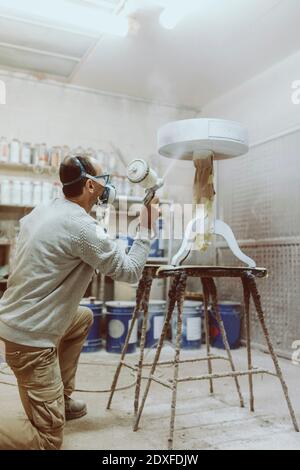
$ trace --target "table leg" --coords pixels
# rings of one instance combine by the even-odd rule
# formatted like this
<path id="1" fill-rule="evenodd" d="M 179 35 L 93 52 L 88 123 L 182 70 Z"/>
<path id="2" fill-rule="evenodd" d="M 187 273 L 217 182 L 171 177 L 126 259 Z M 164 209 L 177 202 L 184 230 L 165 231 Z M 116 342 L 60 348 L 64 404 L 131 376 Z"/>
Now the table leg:
<path id="1" fill-rule="evenodd" d="M 251 333 L 250 310 L 250 289 L 248 283 L 247 278 L 243 277 L 242 279 L 243 287 L 244 301 L 245 319 L 244 323 L 245 325 L 246 343 L 247 349 L 248 371 L 253 369 L 252 359 L 251 342 Z M 253 381 L 253 377 L 250 373 L 248 378 L 249 384 L 250 406 L 250 411 L 253 412 L 255 411 L 254 406 L 254 398 Z"/>
<path id="2" fill-rule="evenodd" d="M 169 292 L 169 301 L 168 308 L 162 331 L 159 342 L 157 347 L 155 356 L 147 381 L 146 386 L 140 407 L 138 412 L 133 430 L 137 431 L 146 400 L 147 398 L 152 380 L 152 376 L 156 369 L 157 364 L 159 360 L 165 337 L 167 333 L 168 328 L 174 309 L 176 302 L 176 292 L 178 284 L 180 280 L 180 275 L 175 275 Z"/>
<path id="3" fill-rule="evenodd" d="M 173 450 L 173 445 L 174 431 L 176 410 L 177 394 L 178 377 L 179 373 L 180 355 L 181 344 L 182 334 L 182 315 L 185 292 L 186 289 L 187 277 L 186 273 L 183 273 L 180 278 L 177 289 L 177 324 L 176 347 L 174 365 L 174 372 L 172 386 L 172 391 L 171 414 L 170 425 L 168 443 L 168 450 Z"/>
<path id="4" fill-rule="evenodd" d="M 222 318 L 219 310 L 218 303 L 217 292 L 215 284 L 213 278 L 208 278 L 203 280 L 207 285 L 208 290 L 209 290 L 211 295 L 213 308 L 216 315 L 216 317 L 220 330 L 223 341 L 227 354 L 231 367 L 231 371 L 235 372 L 236 370 L 228 341 L 227 336 Z M 238 378 L 235 375 L 234 380 L 239 398 L 240 402 L 240 405 L 243 409 L 244 405 L 244 402 Z"/>
<path id="5" fill-rule="evenodd" d="M 137 371 L 137 375 L 135 391 L 134 406 L 134 415 L 136 416 L 138 411 L 141 382 L 144 354 L 146 336 L 148 320 L 149 302 L 151 288 L 152 286 L 153 278 L 152 276 L 146 279 L 144 296 L 142 304 L 143 314 L 143 320 L 141 336 L 140 341 L 140 353 Z"/>
<path id="6" fill-rule="evenodd" d="M 123 364 L 124 359 L 126 355 L 130 339 L 136 322 L 138 318 L 144 295 L 146 285 L 150 276 L 153 276 L 146 270 L 143 274 L 138 286 L 136 297 L 136 305 L 135 309 L 133 313 L 131 324 L 126 338 L 119 362 L 113 378 L 109 399 L 107 405 L 107 410 L 110 409 L 112 401 L 117 385 L 120 374 Z"/>
<path id="7" fill-rule="evenodd" d="M 204 305 L 204 314 L 205 318 L 204 318 L 206 345 L 206 349 L 208 358 L 210 357 L 210 340 L 209 319 L 209 291 L 208 291 L 206 283 L 201 280 L 203 289 Z M 212 360 L 208 359 L 208 370 L 209 374 L 212 374 L 213 370 L 212 365 Z M 210 388 L 210 394 L 214 394 L 213 382 L 212 378 L 209 380 Z"/>
<path id="8" fill-rule="evenodd" d="M 296 432 L 299 432 L 299 428 L 295 414 L 292 404 L 290 400 L 288 388 L 283 376 L 281 368 L 279 364 L 278 359 L 273 346 L 265 320 L 265 316 L 262 308 L 260 295 L 258 292 L 254 276 L 249 273 L 247 279 L 251 294 L 255 305 L 258 318 L 263 331 L 264 336 L 266 340 L 270 354 L 272 358 L 275 368 L 277 376 L 280 381 L 290 414 L 294 427 Z"/>

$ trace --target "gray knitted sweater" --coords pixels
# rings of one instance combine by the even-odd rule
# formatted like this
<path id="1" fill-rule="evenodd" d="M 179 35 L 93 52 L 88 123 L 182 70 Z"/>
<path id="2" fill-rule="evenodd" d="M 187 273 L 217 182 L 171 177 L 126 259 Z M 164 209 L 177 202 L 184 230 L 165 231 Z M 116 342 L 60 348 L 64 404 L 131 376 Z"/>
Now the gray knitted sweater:
<path id="1" fill-rule="evenodd" d="M 13 269 L 8 281 L 8 287 L 0 301 L 0 338 L 23 345 L 38 347 L 55 347 L 69 326 L 81 300 L 96 269 L 116 280 L 133 283 L 139 280 L 150 250 L 150 242 L 147 237 L 138 239 L 134 242 L 129 254 L 125 254 L 114 241 L 110 240 L 103 230 L 97 223 L 82 207 L 63 198 L 57 198 L 47 206 L 39 206 L 21 220 L 20 229 L 16 250 L 16 255 Z"/>

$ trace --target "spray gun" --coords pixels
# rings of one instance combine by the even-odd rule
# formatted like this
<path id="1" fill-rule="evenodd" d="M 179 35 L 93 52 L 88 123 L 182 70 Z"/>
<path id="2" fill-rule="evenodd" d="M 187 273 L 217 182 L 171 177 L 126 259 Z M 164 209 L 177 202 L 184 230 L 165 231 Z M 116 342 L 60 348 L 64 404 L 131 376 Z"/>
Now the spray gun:
<path id="1" fill-rule="evenodd" d="M 157 190 L 164 186 L 164 178 L 159 178 L 154 170 L 150 168 L 147 162 L 141 159 L 136 159 L 129 164 L 127 168 L 127 176 L 130 182 L 136 184 L 140 184 L 145 190 L 145 196 L 143 202 L 144 206 L 148 206 L 153 198 Z"/>

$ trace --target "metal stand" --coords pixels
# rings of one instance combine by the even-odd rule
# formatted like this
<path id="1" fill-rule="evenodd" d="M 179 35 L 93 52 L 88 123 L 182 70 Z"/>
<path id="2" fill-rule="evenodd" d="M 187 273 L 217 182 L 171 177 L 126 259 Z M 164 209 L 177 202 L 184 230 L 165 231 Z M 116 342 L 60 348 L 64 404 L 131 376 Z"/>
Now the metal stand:
<path id="1" fill-rule="evenodd" d="M 112 398 L 115 391 L 120 372 L 123 365 L 137 371 L 137 381 L 135 393 L 134 409 L 136 417 L 134 425 L 134 431 L 138 429 L 140 421 L 152 381 L 156 382 L 172 391 L 170 424 L 169 428 L 168 449 L 173 449 L 177 396 L 177 385 L 182 382 L 208 380 L 211 394 L 214 390 L 214 380 L 229 377 L 233 379 L 238 396 L 240 406 L 244 407 L 244 401 L 242 396 L 238 378 L 242 376 L 247 376 L 249 385 L 250 411 L 254 412 L 254 400 L 253 375 L 267 374 L 279 378 L 295 431 L 299 432 L 297 421 L 289 396 L 288 389 L 283 377 L 281 369 L 268 332 L 255 279 L 267 276 L 267 270 L 260 268 L 186 267 L 164 268 L 156 269 L 152 267 L 146 267 L 137 292 L 137 306 L 133 316 L 132 327 L 128 334 L 122 355 L 114 377 L 108 407 L 110 407 Z M 248 365 L 248 370 L 237 371 L 235 367 L 218 305 L 217 293 L 214 278 L 240 278 L 243 286 L 245 309 L 245 323 Z M 182 326 L 182 314 L 187 278 L 189 277 L 198 277 L 202 282 L 204 297 L 205 329 L 207 354 L 205 357 L 180 361 Z M 147 322 L 148 310 L 146 305 L 148 300 L 153 277 L 171 278 L 172 282 L 169 292 L 169 303 L 161 335 L 153 362 L 149 364 L 143 363 L 145 336 Z M 252 364 L 250 320 L 250 300 L 252 296 L 258 318 L 274 364 L 275 372 L 260 368 L 254 368 Z M 140 356 L 140 362 L 134 367 L 129 365 L 124 361 L 133 325 L 136 320 L 141 305 L 143 305 L 144 316 Z M 216 316 L 222 336 L 227 356 L 210 354 L 210 346 L 208 308 L 210 300 Z M 168 328 L 176 304 L 177 302 L 177 331 L 175 356 L 173 361 L 159 362 L 161 352 Z M 179 377 L 179 363 L 190 363 L 207 361 L 208 369 L 208 374 L 190 377 Z M 174 367 L 172 380 L 165 381 L 155 376 L 155 370 L 158 365 L 169 365 Z M 229 363 L 231 370 L 219 373 L 213 373 L 212 363 L 216 360 L 223 360 Z M 140 386 L 142 377 L 142 367 L 150 367 L 150 371 L 140 406 L 139 405 Z"/>
<path id="2" fill-rule="evenodd" d="M 145 340 L 146 336 L 148 315 L 148 306 L 150 293 L 153 280 L 154 279 L 159 268 L 159 265 L 147 265 L 145 268 L 137 289 L 136 300 L 136 305 L 130 326 L 116 371 L 112 382 L 111 391 L 106 409 L 110 409 L 122 367 L 124 366 L 137 372 L 134 406 L 134 413 L 137 414 L 141 380 L 144 355 Z M 131 336 L 135 326 L 136 321 L 138 320 L 141 309 L 144 313 L 140 344 L 140 355 L 139 362 L 136 367 L 126 363 L 125 358 L 128 348 Z"/>

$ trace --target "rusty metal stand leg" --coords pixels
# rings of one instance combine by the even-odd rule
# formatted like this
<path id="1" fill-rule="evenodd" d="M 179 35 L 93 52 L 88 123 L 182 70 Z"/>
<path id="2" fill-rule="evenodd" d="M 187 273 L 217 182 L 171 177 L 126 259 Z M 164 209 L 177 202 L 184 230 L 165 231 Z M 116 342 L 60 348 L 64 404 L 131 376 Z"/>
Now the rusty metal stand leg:
<path id="1" fill-rule="evenodd" d="M 206 349 L 208 358 L 210 357 L 210 339 L 209 320 L 209 310 L 208 312 L 209 304 L 209 291 L 208 291 L 206 283 L 201 279 L 203 289 L 204 305 L 205 327 Z M 209 374 L 212 374 L 213 370 L 212 365 L 212 360 L 208 359 L 208 370 Z M 213 382 L 212 378 L 209 380 L 210 388 L 210 394 L 214 394 Z"/>
<path id="2" fill-rule="evenodd" d="M 234 373 L 236 370 L 228 341 L 227 336 L 222 318 L 219 309 L 218 305 L 217 292 L 215 284 L 213 278 L 206 278 L 208 279 L 203 279 L 206 284 L 209 291 L 211 295 L 213 308 L 216 315 L 216 317 L 220 330 L 223 341 L 228 357 L 231 367 L 231 369 Z M 244 405 L 244 402 L 238 378 L 235 375 L 234 379 L 237 391 L 239 397 L 240 405 L 243 409 Z"/>
<path id="3" fill-rule="evenodd" d="M 125 342 L 121 355 L 112 383 L 111 390 L 109 398 L 107 405 L 107 410 L 110 409 L 112 401 L 117 385 L 120 374 L 123 364 L 124 359 L 126 355 L 130 339 L 136 322 L 138 318 L 144 295 L 145 287 L 150 276 L 153 276 L 146 270 L 145 270 L 137 288 L 136 301 L 136 305 L 135 309 L 133 313 L 132 319 L 128 333 Z"/>
<path id="4" fill-rule="evenodd" d="M 142 304 L 143 314 L 143 320 L 141 336 L 140 341 L 140 353 L 137 371 L 137 375 L 135 391 L 134 406 L 134 415 L 136 416 L 138 411 L 141 382 L 144 354 L 146 336 L 148 320 L 149 302 L 151 287 L 152 287 L 153 277 L 149 277 L 146 281 L 144 296 Z"/>
<path id="5" fill-rule="evenodd" d="M 250 311 L 250 291 L 247 279 L 243 277 L 242 279 L 243 287 L 244 298 L 245 320 L 245 325 L 246 343 L 247 349 L 248 371 L 253 369 L 252 359 L 251 344 L 251 334 Z M 250 373 L 248 377 L 249 385 L 250 407 L 250 411 L 253 412 L 255 411 L 254 404 L 253 376 Z"/>
<path id="6" fill-rule="evenodd" d="M 272 342 L 270 338 L 268 329 L 266 325 L 264 313 L 262 309 L 261 301 L 253 274 L 249 273 L 247 276 L 247 280 L 249 287 L 256 309 L 257 315 L 263 331 L 268 347 L 271 356 L 274 364 L 277 376 L 281 383 L 283 391 L 287 404 L 292 421 L 296 432 L 299 432 L 299 428 L 295 414 L 292 404 L 290 400 L 288 388 L 283 376 Z"/>
<path id="7" fill-rule="evenodd" d="M 152 377 L 156 369 L 157 364 L 159 360 L 160 355 L 168 328 L 174 309 L 176 302 L 176 291 L 178 283 L 180 279 L 180 275 L 176 274 L 174 278 L 171 287 L 169 291 L 169 302 L 168 309 L 160 338 L 156 351 L 155 357 L 151 368 L 142 400 L 136 419 L 133 430 L 137 431 L 146 400 L 147 398 L 152 380 Z"/>
<path id="8" fill-rule="evenodd" d="M 177 325 L 176 348 L 174 364 L 174 373 L 172 385 L 172 392 L 171 413 L 170 426 L 168 442 L 168 450 L 173 450 L 173 444 L 174 432 L 176 409 L 178 377 L 179 373 L 180 353 L 181 346 L 182 328 L 182 314 L 185 293 L 186 287 L 187 277 L 186 273 L 183 273 L 180 278 L 180 280 L 177 289 L 177 305 L 178 309 L 177 318 Z"/>

